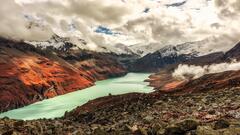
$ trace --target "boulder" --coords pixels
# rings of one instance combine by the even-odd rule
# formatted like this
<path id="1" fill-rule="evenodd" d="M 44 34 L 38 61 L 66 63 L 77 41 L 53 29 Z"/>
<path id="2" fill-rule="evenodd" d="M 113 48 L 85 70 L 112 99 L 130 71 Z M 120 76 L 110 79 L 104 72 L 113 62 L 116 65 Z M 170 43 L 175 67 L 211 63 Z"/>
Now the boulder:
<path id="1" fill-rule="evenodd" d="M 181 130 L 186 131 L 194 130 L 198 128 L 197 127 L 199 124 L 199 122 L 195 120 L 188 119 L 186 120 L 185 120 L 176 124 L 177 126 L 181 128 Z"/>
<path id="2" fill-rule="evenodd" d="M 170 126 L 165 129 L 164 135 L 182 135 L 186 132 L 179 127 L 180 126 L 175 126 L 174 124 L 174 126 Z"/>
<path id="3" fill-rule="evenodd" d="M 221 120 L 216 121 L 214 125 L 214 129 L 216 130 L 219 129 L 228 128 L 230 125 L 231 124 L 227 121 L 223 119 L 219 119 Z"/>

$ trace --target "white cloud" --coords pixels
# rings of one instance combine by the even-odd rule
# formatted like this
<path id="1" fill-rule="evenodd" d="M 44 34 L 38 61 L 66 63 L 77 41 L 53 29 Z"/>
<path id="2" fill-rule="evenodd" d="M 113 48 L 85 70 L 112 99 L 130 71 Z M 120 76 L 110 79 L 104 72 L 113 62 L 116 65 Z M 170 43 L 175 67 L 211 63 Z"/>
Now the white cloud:
<path id="1" fill-rule="evenodd" d="M 2 0 L 1 0 L 0 9 L 0 35 L 4 37 L 17 39 L 36 40 L 40 39 L 41 40 L 48 39 L 50 35 L 52 35 L 51 27 L 50 29 L 48 26 L 40 27 L 36 27 L 36 25 L 32 22 L 27 21 L 23 14 L 23 7 L 22 7 L 17 4 L 12 0 L 6 0 L 8 1 Z M 28 28 L 32 27 L 31 28 L 31 29 Z"/>
<path id="2" fill-rule="evenodd" d="M 212 64 L 213 65 L 200 66 L 180 64 L 176 70 L 175 68 L 175 70 L 172 74 L 173 77 L 181 79 L 196 79 L 206 74 L 217 73 L 226 71 L 230 71 L 234 70 L 235 71 L 240 70 L 240 62 L 232 61 L 234 62 L 228 63 Z"/>
<path id="3" fill-rule="evenodd" d="M 166 4 L 170 4 L 184 1 L 182 0 L 128 0 L 86 0 L 82 1 L 78 0 L 16 0 L 17 4 L 12 0 L 1 0 L 0 11 L 0 16 L 5 19 L 0 20 L 0 32 L 1 36 L 25 39 L 44 39 L 50 36 L 53 31 L 59 35 L 70 36 L 76 35 L 86 40 L 90 43 L 96 45 L 100 44 L 111 45 L 119 43 L 129 44 L 157 42 L 163 45 L 174 44 L 190 41 L 195 41 L 210 37 L 214 37 L 208 47 L 222 47 L 227 45 L 232 46 L 239 40 L 240 33 L 239 26 L 239 14 L 240 8 L 239 0 L 214 0 L 210 1 L 202 0 L 188 0 L 186 3 L 179 7 L 166 7 Z M 40 19 L 44 25 L 41 27 L 34 27 L 30 30 L 25 27 L 29 24 L 23 16 L 24 13 Z M 111 36 L 93 32 L 98 25 L 106 26 L 120 33 L 119 35 Z M 77 27 L 75 31 L 67 29 L 71 23 L 72 24 Z M 146 7 L 150 9 L 148 13 L 143 12 Z"/>

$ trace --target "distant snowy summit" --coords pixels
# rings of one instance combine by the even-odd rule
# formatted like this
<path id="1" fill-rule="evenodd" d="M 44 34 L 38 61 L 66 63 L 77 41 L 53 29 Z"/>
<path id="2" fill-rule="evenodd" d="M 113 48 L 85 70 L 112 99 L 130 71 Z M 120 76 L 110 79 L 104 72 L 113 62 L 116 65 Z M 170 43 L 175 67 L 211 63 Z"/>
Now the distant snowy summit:
<path id="1" fill-rule="evenodd" d="M 43 49 L 50 48 L 63 51 L 67 51 L 68 49 L 75 50 L 89 50 L 98 52 L 102 52 L 120 54 L 124 54 L 135 55 L 135 53 L 129 48 L 125 45 L 123 44 L 107 45 L 98 45 L 94 47 L 85 40 L 77 37 L 61 37 L 55 34 L 49 40 L 45 41 L 24 41 L 27 43 L 34 45 L 35 47 Z"/>
<path id="2" fill-rule="evenodd" d="M 219 51 L 218 48 L 209 48 L 209 46 L 208 46 L 211 41 L 208 40 L 210 39 L 206 39 L 204 40 L 192 42 L 188 42 L 180 44 L 174 45 L 169 45 L 165 46 L 159 43 L 140 44 L 132 45 L 128 47 L 135 53 L 139 55 L 144 56 L 150 53 L 153 53 L 157 51 L 163 56 L 177 55 L 181 55 L 186 54 L 184 55 L 201 56 L 206 55 L 210 53 L 218 52 Z"/>
<path id="3" fill-rule="evenodd" d="M 220 48 L 214 47 L 210 48 L 209 45 L 210 44 L 212 40 L 208 38 L 204 40 L 192 42 L 188 42 L 180 44 L 174 45 L 163 45 L 159 43 L 139 44 L 132 45 L 128 46 L 124 44 L 120 43 L 112 45 L 103 45 L 105 44 L 97 45 L 94 46 L 90 43 L 89 43 L 85 40 L 78 37 L 61 37 L 55 34 L 49 40 L 45 41 L 25 41 L 35 46 L 36 47 L 44 49 L 48 48 L 52 48 L 57 50 L 66 51 L 69 49 L 74 50 L 89 50 L 98 52 L 113 53 L 118 54 L 137 55 L 142 56 L 142 57 L 148 54 L 150 54 L 158 52 L 162 57 L 169 56 L 176 56 L 183 55 L 194 56 L 194 57 L 206 55 L 211 53 L 218 52 Z"/>

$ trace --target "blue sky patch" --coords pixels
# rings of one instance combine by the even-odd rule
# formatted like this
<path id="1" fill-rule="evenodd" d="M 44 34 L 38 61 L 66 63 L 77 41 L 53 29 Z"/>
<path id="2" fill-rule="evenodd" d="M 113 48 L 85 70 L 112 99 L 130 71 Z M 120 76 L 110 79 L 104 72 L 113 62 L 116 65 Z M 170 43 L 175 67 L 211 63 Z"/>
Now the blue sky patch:
<path id="1" fill-rule="evenodd" d="M 106 27 L 102 26 L 98 26 L 94 32 L 98 33 L 102 33 L 108 35 L 113 35 L 113 36 L 121 33 L 115 32 L 114 32 L 110 29 Z"/>

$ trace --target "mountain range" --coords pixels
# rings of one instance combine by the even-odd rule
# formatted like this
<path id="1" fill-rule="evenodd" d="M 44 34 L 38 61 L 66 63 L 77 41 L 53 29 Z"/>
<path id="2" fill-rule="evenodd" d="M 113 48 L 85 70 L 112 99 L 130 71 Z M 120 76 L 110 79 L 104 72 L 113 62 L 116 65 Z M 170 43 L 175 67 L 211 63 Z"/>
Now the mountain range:
<path id="1" fill-rule="evenodd" d="M 70 39 L 57 36 L 53 36 L 49 41 L 43 42 L 16 41 L 3 38 L 0 39 L 0 91 L 0 108 L 2 112 L 12 109 L 18 108 L 39 101 L 78 90 L 93 86 L 96 81 L 125 75 L 129 72 L 154 72 L 146 81 L 150 83 L 150 86 L 154 87 L 155 91 L 148 94 L 132 93 L 123 95 L 109 96 L 96 99 L 76 108 L 70 112 L 66 112 L 62 118 L 51 120 L 39 120 L 25 121 L 13 120 L 6 118 L 0 119 L 0 123 L 5 123 L 0 128 L 0 133 L 10 133 L 15 132 L 27 134 L 31 134 L 31 128 L 36 128 L 36 132 L 43 133 L 75 133 L 114 134 L 122 133 L 131 134 L 143 134 L 160 133 L 166 135 L 182 134 L 196 132 L 197 134 L 204 133 L 220 134 L 222 132 L 233 134 L 238 133 L 239 128 L 235 127 L 239 117 L 239 107 L 238 100 L 239 96 L 240 74 L 239 70 L 235 70 L 205 74 L 197 78 L 183 79 L 175 78 L 172 73 L 181 65 L 193 65 L 202 67 L 217 64 L 226 63 L 239 60 L 240 43 L 236 44 L 233 48 L 226 52 L 219 52 L 211 50 L 204 52 L 201 48 L 204 43 L 194 42 L 181 44 L 174 46 L 167 46 L 141 57 L 133 49 L 121 44 L 116 45 L 114 49 L 120 49 L 124 53 L 115 53 L 106 49 L 103 51 L 94 51 L 88 48 L 83 48 L 87 44 L 84 40 L 78 39 L 81 44 L 74 44 Z M 155 126 L 155 123 L 167 125 L 162 127 Z M 231 118 L 230 122 L 219 118 Z M 52 127 L 56 127 L 58 124 L 61 128 L 49 129 Z M 223 106 L 214 107 L 219 103 Z M 23 131 L 22 126 L 27 126 Z M 184 119 L 190 117 L 195 119 Z M 12 129 L 10 132 L 7 127 Z M 179 105 L 180 102 L 185 104 Z M 136 121 L 138 126 L 135 127 Z M 225 102 L 222 100 L 230 100 Z M 178 106 L 181 110 L 177 110 Z M 38 131 L 39 126 L 41 130 Z"/>

